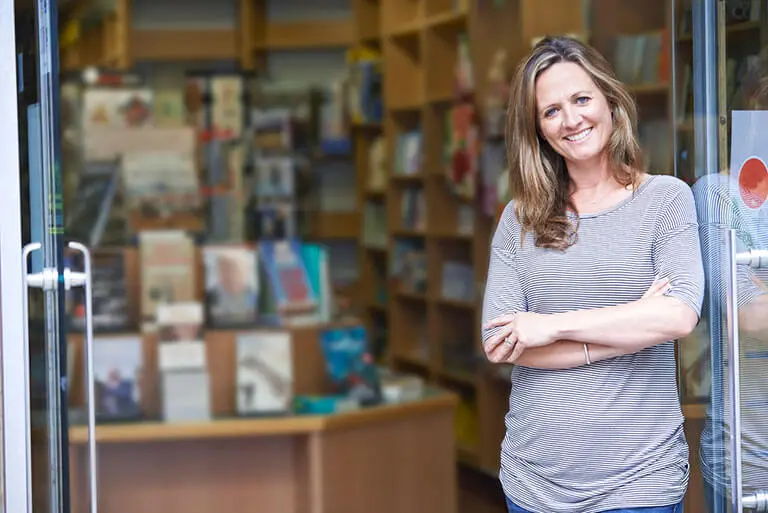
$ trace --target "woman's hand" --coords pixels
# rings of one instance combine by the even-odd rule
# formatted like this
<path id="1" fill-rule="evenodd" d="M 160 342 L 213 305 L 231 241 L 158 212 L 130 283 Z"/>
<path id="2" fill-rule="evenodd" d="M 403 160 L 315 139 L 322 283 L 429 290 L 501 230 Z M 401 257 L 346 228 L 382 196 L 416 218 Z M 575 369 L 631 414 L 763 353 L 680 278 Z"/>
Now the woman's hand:
<path id="1" fill-rule="evenodd" d="M 670 284 L 670 280 L 667 278 L 663 278 L 661 279 L 657 279 L 645 293 L 641 298 L 644 299 L 652 297 L 663 296 L 669 288 Z"/>
<path id="2" fill-rule="evenodd" d="M 485 325 L 484 329 L 500 327 L 499 331 L 484 344 L 484 348 L 486 355 L 491 362 L 498 363 L 514 363 L 526 349 L 544 346 L 555 342 L 557 330 L 549 315 L 527 312 L 519 312 L 513 314 L 503 315 L 490 321 Z"/>

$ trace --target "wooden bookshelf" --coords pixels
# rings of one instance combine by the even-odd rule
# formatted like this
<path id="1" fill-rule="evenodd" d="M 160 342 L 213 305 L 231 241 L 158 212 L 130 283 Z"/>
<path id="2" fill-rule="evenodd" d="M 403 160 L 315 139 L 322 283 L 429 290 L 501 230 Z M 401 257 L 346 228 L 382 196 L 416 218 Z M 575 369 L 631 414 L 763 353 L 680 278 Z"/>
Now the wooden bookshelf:
<path id="1" fill-rule="evenodd" d="M 265 0 L 238 0 L 237 25 L 230 29 L 136 29 L 131 24 L 132 0 L 117 0 L 108 10 L 95 0 L 78 0 L 61 13 L 61 61 L 63 70 L 74 71 L 93 66 L 121 70 L 130 69 L 135 61 L 154 62 L 227 60 L 237 61 L 244 70 L 264 69 L 266 52 L 277 50 L 305 50 L 350 47 L 356 39 L 357 21 L 371 28 L 376 18 L 340 19 L 295 22 L 291 21 L 271 22 L 267 19 Z M 370 38 L 373 33 L 369 30 L 363 38 Z"/>
<path id="2" fill-rule="evenodd" d="M 480 361 L 480 305 L 487 264 L 488 243 L 494 220 L 480 213 L 472 201 L 458 197 L 449 188 L 444 161 L 445 117 L 453 103 L 455 66 L 457 62 L 460 34 L 468 33 L 476 86 L 476 103 L 481 106 L 485 85 L 485 77 L 492 53 L 500 46 L 508 51 L 510 64 L 522 57 L 522 41 L 514 26 L 520 19 L 521 2 L 507 2 L 501 7 L 479 7 L 473 2 L 454 2 L 450 0 L 397 0 L 382 5 L 379 15 L 382 53 L 384 58 L 383 81 L 384 102 L 386 107 L 383 130 L 387 143 L 389 177 L 387 190 L 389 258 L 393 257 L 395 240 L 402 239 L 422 241 L 426 254 L 427 282 L 425 291 L 401 290 L 396 282 L 389 281 L 387 291 L 387 361 L 393 368 L 419 374 L 431 382 L 454 391 L 465 405 L 475 432 L 471 441 L 458 436 L 459 461 L 492 477 L 498 467 L 498 445 L 502 436 L 508 389 L 501 380 L 486 378 L 487 365 L 451 364 L 451 355 L 458 349 Z M 441 298 L 442 267 L 447 260 L 459 261 L 473 266 L 478 285 L 475 298 L 466 302 Z M 422 136 L 421 166 L 415 175 L 394 174 L 393 167 L 398 134 L 419 128 Z M 403 228 L 401 224 L 401 205 L 405 194 L 412 189 L 422 189 L 426 204 L 426 229 L 417 231 Z M 459 233 L 459 210 L 464 207 L 473 208 L 473 231 Z M 461 430 L 462 421 L 457 419 L 457 436 Z"/>

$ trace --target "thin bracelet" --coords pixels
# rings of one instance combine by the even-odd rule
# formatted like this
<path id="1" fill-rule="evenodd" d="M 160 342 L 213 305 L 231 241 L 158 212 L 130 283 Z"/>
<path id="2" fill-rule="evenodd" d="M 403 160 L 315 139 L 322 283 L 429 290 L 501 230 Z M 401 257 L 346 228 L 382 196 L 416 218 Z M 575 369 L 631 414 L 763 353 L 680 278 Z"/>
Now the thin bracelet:
<path id="1" fill-rule="evenodd" d="M 587 365 L 591 365 L 592 362 L 591 361 L 587 344 L 585 342 L 583 345 L 585 356 L 585 360 Z"/>

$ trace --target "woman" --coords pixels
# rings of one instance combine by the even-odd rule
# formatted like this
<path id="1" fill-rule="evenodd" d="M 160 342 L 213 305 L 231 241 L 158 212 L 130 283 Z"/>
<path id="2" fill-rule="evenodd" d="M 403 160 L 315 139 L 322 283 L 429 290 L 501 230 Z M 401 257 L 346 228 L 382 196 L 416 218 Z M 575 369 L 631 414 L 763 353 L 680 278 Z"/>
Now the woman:
<path id="1" fill-rule="evenodd" d="M 698 322 L 703 299 L 704 280 L 695 208 L 690 188 L 674 177 L 644 174 L 642 153 L 636 138 L 636 108 L 626 88 L 616 78 L 606 60 L 592 48 L 570 38 L 547 38 L 540 42 L 520 66 L 512 86 L 508 126 L 508 152 L 513 199 L 503 211 L 492 241 L 483 312 L 483 345 L 489 361 L 514 363 L 506 435 L 502 443 L 500 476 L 510 512 L 562 513 L 620 511 L 681 512 L 689 474 L 688 453 L 677 389 L 673 340 L 688 335 Z"/>

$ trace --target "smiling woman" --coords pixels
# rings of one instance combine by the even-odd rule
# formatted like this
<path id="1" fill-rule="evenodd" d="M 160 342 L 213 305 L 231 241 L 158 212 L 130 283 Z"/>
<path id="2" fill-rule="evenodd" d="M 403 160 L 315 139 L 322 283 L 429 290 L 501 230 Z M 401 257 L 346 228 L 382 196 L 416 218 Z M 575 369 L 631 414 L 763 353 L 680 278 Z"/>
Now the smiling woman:
<path id="1" fill-rule="evenodd" d="M 674 340 L 690 333 L 698 322 L 703 299 L 704 279 L 693 194 L 685 183 L 670 176 L 648 176 L 636 135 L 636 108 L 626 88 L 615 77 L 605 59 L 590 47 L 570 38 L 547 38 L 540 42 L 518 68 L 510 100 L 508 132 L 512 201 L 505 207 L 492 240 L 483 311 L 483 346 L 489 361 L 515 364 L 501 456 L 501 479 L 511 512 L 541 511 L 569 513 L 626 512 L 649 507 L 659 513 L 679 512 L 688 481 L 688 449 L 677 391 Z"/>

